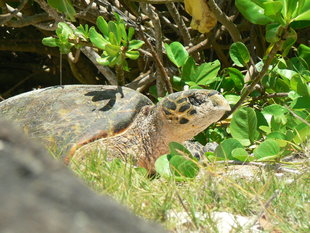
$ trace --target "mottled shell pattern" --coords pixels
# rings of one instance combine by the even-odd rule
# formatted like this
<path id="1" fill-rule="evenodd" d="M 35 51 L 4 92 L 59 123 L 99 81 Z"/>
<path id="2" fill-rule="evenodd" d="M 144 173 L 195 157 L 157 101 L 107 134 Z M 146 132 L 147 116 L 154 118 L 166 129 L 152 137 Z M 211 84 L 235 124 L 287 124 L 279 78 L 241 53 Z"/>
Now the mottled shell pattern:
<path id="1" fill-rule="evenodd" d="M 152 102 L 145 96 L 135 91 L 125 87 L 92 85 L 70 85 L 66 86 L 57 86 L 28 92 L 11 98 L 0 103 L 0 117 L 12 120 L 18 124 L 27 134 L 33 137 L 42 139 L 42 143 L 54 152 L 60 155 L 64 155 L 70 148 L 73 144 L 86 138 L 89 138 L 95 135 L 100 135 L 100 137 L 107 137 L 119 134 L 127 129 L 143 106 L 152 105 Z"/>

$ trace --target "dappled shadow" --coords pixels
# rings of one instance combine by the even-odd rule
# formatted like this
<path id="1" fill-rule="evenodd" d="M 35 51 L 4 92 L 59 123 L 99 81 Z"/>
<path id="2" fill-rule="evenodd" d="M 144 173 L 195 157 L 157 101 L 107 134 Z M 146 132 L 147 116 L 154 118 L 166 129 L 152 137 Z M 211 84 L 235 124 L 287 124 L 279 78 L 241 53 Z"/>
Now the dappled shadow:
<path id="1" fill-rule="evenodd" d="M 99 91 L 92 91 L 85 94 L 85 96 L 93 96 L 92 101 L 95 102 L 106 100 L 108 100 L 108 103 L 103 107 L 98 110 L 100 111 L 108 111 L 112 109 L 116 102 L 117 96 L 116 98 L 116 94 L 121 94 L 121 98 L 125 97 L 124 96 L 123 91 L 121 87 L 117 87 L 116 89 L 110 89 Z"/>

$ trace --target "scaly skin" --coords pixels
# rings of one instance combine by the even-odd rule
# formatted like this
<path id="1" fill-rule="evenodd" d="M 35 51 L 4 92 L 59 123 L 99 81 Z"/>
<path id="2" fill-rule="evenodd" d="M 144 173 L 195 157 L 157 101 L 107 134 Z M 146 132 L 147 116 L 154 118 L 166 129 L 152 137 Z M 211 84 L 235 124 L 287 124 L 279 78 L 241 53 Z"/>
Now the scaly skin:
<path id="1" fill-rule="evenodd" d="M 76 145 L 71 152 L 74 166 L 83 164 L 83 162 L 92 151 L 100 149 L 105 152 L 109 157 L 118 157 L 124 160 L 131 158 L 140 166 L 146 168 L 150 173 L 154 173 L 154 163 L 159 156 L 168 152 L 168 144 L 173 141 L 181 143 L 190 139 L 213 123 L 219 120 L 226 111 L 230 110 L 229 105 L 225 99 L 215 91 L 205 90 L 191 90 L 172 94 L 165 98 L 156 105 L 143 107 L 141 111 L 127 130 L 122 133 L 112 137 L 98 138 L 91 142 L 81 142 Z"/>

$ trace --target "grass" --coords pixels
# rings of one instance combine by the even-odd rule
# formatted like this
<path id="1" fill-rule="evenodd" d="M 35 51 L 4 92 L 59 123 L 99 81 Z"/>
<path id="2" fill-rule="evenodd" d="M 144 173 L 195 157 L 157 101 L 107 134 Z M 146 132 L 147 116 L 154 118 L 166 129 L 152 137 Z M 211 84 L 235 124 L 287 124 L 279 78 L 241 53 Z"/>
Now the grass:
<path id="1" fill-rule="evenodd" d="M 149 178 L 143 170 L 117 160 L 111 162 L 99 161 L 100 156 L 93 154 L 83 169 L 74 171 L 92 188 L 100 193 L 109 195 L 128 207 L 138 216 L 161 223 L 166 228 L 173 232 L 218 232 L 216 225 L 211 216 L 215 212 L 226 212 L 236 215 L 252 217 L 252 224 L 258 221 L 264 228 L 264 232 L 310 232 L 310 167 L 308 161 L 304 166 L 302 174 L 297 175 L 289 174 L 281 178 L 277 177 L 274 171 L 261 170 L 255 177 L 245 179 L 223 174 L 219 171 L 226 165 L 210 165 L 201 169 L 201 173 L 197 178 L 182 182 L 176 181 L 172 178 L 168 179 L 160 177 Z M 168 216 L 180 213 L 187 216 L 189 220 L 180 225 L 181 219 Z M 239 226 L 233 232 L 245 232 L 245 226 Z M 199 213 L 203 218 L 196 217 Z"/>

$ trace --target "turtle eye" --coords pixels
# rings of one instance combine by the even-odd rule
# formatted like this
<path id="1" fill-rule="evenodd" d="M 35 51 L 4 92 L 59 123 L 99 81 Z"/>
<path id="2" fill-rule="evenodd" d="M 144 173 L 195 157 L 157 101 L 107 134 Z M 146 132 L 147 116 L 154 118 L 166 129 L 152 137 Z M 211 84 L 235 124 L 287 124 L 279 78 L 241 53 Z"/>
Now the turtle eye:
<path id="1" fill-rule="evenodd" d="M 195 106 L 198 106 L 205 102 L 204 98 L 201 97 L 203 96 L 197 95 L 192 95 L 188 97 L 190 103 Z"/>

